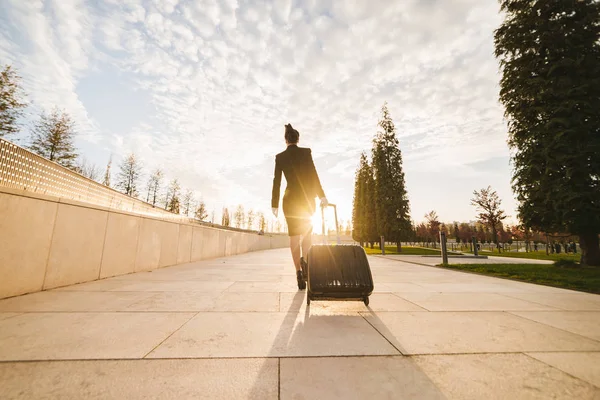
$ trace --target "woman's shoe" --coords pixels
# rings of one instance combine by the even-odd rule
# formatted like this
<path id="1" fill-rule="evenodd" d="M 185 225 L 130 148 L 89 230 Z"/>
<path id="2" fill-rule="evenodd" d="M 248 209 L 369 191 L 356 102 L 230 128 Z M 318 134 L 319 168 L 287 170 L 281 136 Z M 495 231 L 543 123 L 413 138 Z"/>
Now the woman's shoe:
<path id="1" fill-rule="evenodd" d="M 301 257 L 300 261 L 304 279 L 306 282 L 308 278 L 308 267 L 307 262 L 303 259 L 305 258 Z"/>
<path id="2" fill-rule="evenodd" d="M 300 271 L 297 271 L 297 278 L 298 288 L 299 290 L 303 290 L 306 288 L 306 284 L 302 270 L 298 270 Z"/>

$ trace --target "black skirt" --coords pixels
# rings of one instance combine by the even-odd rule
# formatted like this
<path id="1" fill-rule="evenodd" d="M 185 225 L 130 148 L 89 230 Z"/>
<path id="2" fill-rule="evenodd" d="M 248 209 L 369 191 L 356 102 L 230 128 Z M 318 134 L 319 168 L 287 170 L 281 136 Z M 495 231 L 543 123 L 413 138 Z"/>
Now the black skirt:
<path id="1" fill-rule="evenodd" d="M 302 235 L 304 236 L 312 234 L 312 217 L 315 211 L 315 206 L 314 199 L 310 200 L 306 198 L 303 194 L 299 195 L 287 190 L 286 191 L 283 197 L 283 210 L 288 228 L 288 236 L 295 236 Z"/>

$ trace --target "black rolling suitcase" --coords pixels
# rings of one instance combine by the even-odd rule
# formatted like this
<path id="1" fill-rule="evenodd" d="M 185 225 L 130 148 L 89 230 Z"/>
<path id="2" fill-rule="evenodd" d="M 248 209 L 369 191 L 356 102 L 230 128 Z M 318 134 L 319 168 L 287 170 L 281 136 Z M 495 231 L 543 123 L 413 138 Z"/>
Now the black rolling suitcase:
<path id="1" fill-rule="evenodd" d="M 311 300 L 358 300 L 363 301 L 365 305 L 369 305 L 369 297 L 373 291 L 374 287 L 371 271 L 365 251 L 360 245 L 340 245 L 340 239 L 336 205 L 330 204 L 334 208 L 337 239 L 337 245 L 320 244 L 312 245 L 308 254 L 308 273 L 307 304 L 310 304 Z M 323 224 L 323 233 L 325 238 L 324 208 L 321 208 Z"/>

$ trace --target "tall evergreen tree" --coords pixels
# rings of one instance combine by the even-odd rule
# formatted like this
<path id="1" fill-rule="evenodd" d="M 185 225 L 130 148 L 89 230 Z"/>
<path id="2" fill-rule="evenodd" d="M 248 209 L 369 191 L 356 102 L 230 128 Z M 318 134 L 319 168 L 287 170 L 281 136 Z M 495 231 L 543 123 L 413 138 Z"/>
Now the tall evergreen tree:
<path id="1" fill-rule="evenodd" d="M 354 228 L 352 233 L 353 239 L 361 244 L 361 246 L 368 240 L 367 235 L 367 230 L 365 218 L 365 209 L 367 206 L 364 201 L 365 201 L 364 195 L 365 191 L 366 179 L 365 174 L 368 163 L 365 153 L 362 153 L 360 159 L 360 163 L 355 175 L 355 186 L 353 202 L 352 223 Z"/>
<path id="2" fill-rule="evenodd" d="M 164 175 L 161 169 L 156 169 L 152 174 L 149 179 L 147 185 L 147 202 L 155 206 L 158 200 L 159 195 Z"/>
<path id="3" fill-rule="evenodd" d="M 578 235 L 583 252 L 582 263 L 600 267 L 600 249 L 598 236 L 600 231 L 600 3 L 596 0 L 558 0 L 554 1 L 500 0 L 501 9 L 505 14 L 505 20 L 495 33 L 495 55 L 499 59 L 502 74 L 500 96 L 508 122 L 509 144 L 513 151 L 513 187 L 519 202 L 519 216 L 526 226 L 549 232 L 569 232 Z"/>
<path id="4" fill-rule="evenodd" d="M 48 115 L 42 111 L 39 121 L 34 125 L 32 141 L 30 150 L 39 155 L 70 169 L 74 169 L 77 155 L 73 142 L 75 134 L 75 125 L 70 116 L 66 112 L 55 109 Z"/>
<path id="5" fill-rule="evenodd" d="M 393 121 L 388 110 L 387 103 L 382 106 L 382 117 L 378 124 L 381 129 L 377 134 L 373 142 L 373 166 L 375 182 L 375 199 L 377 228 L 379 233 L 385 237 L 387 241 L 394 241 L 397 245 L 397 251 L 401 252 L 401 240 L 409 235 L 410 227 L 409 202 L 405 186 L 404 173 L 402 167 L 402 156 Z"/>
<path id="6" fill-rule="evenodd" d="M 23 96 L 23 91 L 20 82 L 21 78 L 10 65 L 6 65 L 0 72 L 0 137 L 19 132 L 18 120 L 21 116 L 26 105 L 22 100 Z"/>
<path id="7" fill-rule="evenodd" d="M 120 166 L 120 170 L 118 175 L 116 187 L 122 190 L 124 194 L 133 197 L 135 197 L 139 195 L 138 189 L 139 179 L 141 175 L 141 165 L 134 153 L 131 153 L 123 160 Z"/>

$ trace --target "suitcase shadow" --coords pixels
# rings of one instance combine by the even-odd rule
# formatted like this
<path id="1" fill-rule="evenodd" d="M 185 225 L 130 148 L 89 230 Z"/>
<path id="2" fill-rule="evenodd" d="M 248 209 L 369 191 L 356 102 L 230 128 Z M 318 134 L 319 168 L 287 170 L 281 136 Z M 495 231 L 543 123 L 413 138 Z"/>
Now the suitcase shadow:
<path id="1" fill-rule="evenodd" d="M 397 356 L 404 356 L 408 353 L 395 336 L 386 326 L 377 315 L 369 306 L 366 311 L 356 311 L 326 314 L 311 314 L 311 307 L 308 306 L 301 310 L 306 301 L 306 291 L 300 291 L 295 293 L 289 308 L 280 311 L 286 313 L 271 348 L 266 357 L 271 360 L 278 359 L 279 379 L 286 379 L 283 377 L 289 375 L 289 370 L 282 374 L 282 359 L 313 357 L 336 357 L 336 355 L 317 355 L 311 345 L 311 341 L 319 340 L 319 348 L 323 349 L 323 337 L 318 335 L 319 329 L 327 329 L 331 331 L 331 326 L 335 326 L 338 320 L 342 324 L 350 318 L 357 318 L 362 319 L 391 345 L 398 352 Z M 269 397 L 267 381 L 272 381 L 273 364 L 265 362 L 251 391 L 249 398 L 256 399 L 262 399 Z M 435 386 L 425 372 L 413 362 L 409 361 L 412 365 L 412 379 Z M 335 337 L 331 337 L 330 344 L 333 348 L 339 344 Z M 339 332 L 340 337 L 346 336 L 342 325 Z M 284 384 L 280 380 L 279 385 L 280 391 Z M 440 396 L 434 398 L 445 398 L 442 394 Z M 352 357 L 361 357 L 361 355 L 356 355 Z"/>

